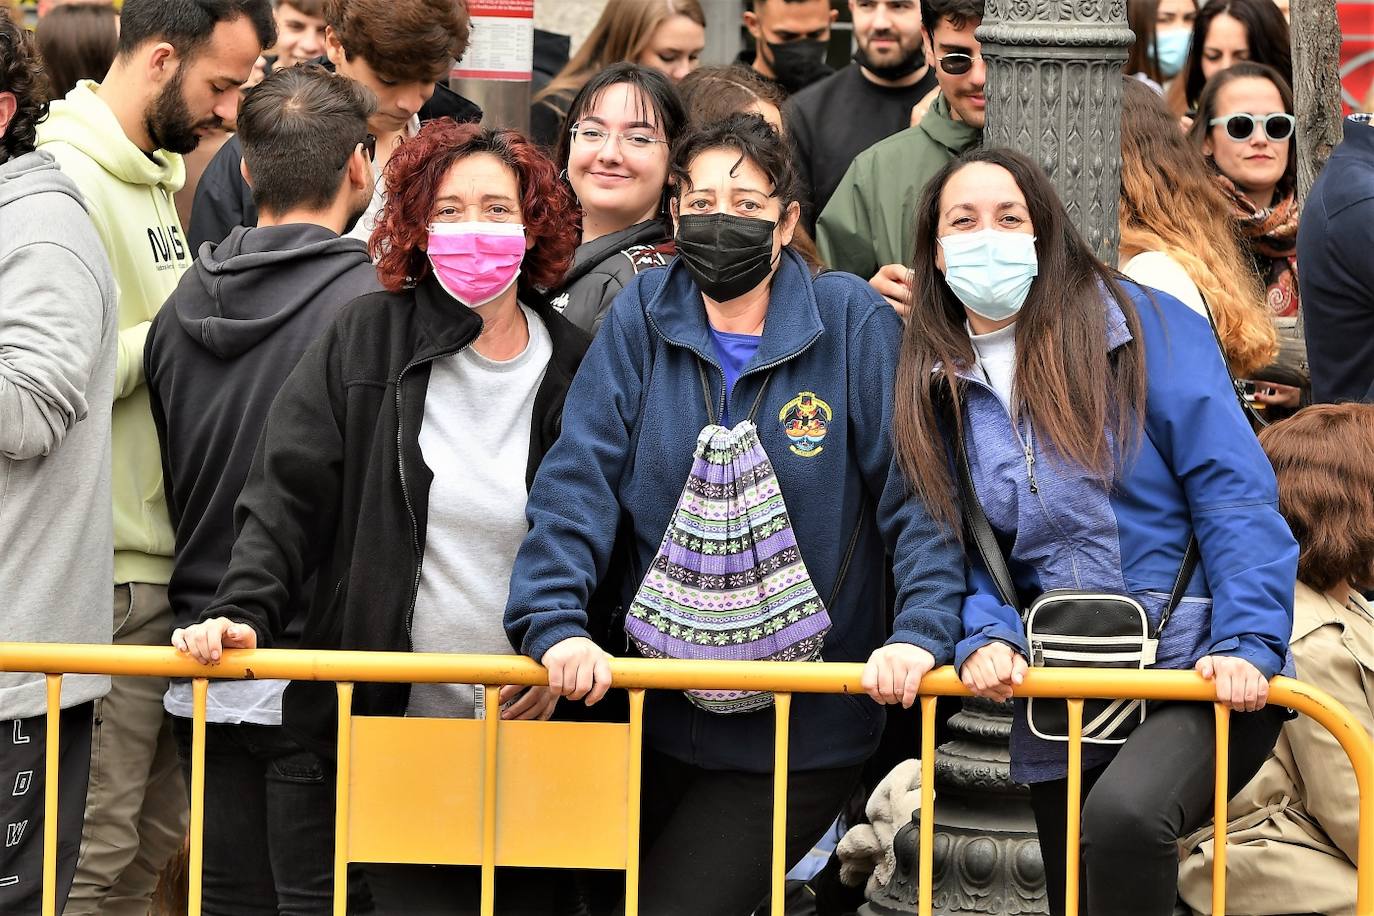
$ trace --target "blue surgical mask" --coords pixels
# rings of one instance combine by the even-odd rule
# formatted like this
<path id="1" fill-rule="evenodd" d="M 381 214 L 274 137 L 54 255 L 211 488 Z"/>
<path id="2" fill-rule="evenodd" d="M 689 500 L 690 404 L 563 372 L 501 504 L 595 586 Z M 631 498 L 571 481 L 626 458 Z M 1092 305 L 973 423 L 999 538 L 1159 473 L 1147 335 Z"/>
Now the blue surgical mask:
<path id="1" fill-rule="evenodd" d="M 944 251 L 946 283 L 967 309 L 991 321 L 1001 321 L 1016 315 L 1022 307 L 1038 271 L 1035 237 L 1025 233 L 988 229 L 974 232 L 958 233 L 937 238 Z"/>
<path id="2" fill-rule="evenodd" d="M 1192 33 L 1190 29 L 1176 29 L 1156 33 L 1155 38 L 1155 50 L 1162 77 L 1168 79 L 1177 75 L 1185 63 L 1188 52 Z"/>

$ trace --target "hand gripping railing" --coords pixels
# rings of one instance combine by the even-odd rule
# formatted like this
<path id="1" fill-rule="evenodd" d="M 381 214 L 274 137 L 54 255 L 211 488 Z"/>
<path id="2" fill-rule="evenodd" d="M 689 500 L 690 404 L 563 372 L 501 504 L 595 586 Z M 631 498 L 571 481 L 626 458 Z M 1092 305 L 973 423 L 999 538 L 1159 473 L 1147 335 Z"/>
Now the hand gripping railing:
<path id="1" fill-rule="evenodd" d="M 522 657 L 335 651 L 278 650 L 226 651 L 220 665 L 204 668 L 170 648 L 0 643 L 0 671 L 47 674 L 47 749 L 43 889 L 43 916 L 55 916 L 57 775 L 61 675 L 67 673 L 193 678 L 194 707 L 191 794 L 190 914 L 200 914 L 204 819 L 205 713 L 208 679 L 277 678 L 336 682 L 339 703 L 335 913 L 344 914 L 353 794 L 368 789 L 353 779 L 355 721 L 350 709 L 355 682 L 438 682 L 533 685 L 546 685 L 546 669 Z M 616 817 L 622 819 L 623 848 L 618 857 L 626 872 L 626 914 L 638 913 L 639 792 L 645 689 L 748 689 L 774 692 L 776 718 L 771 913 L 783 914 L 789 717 L 792 693 L 861 693 L 862 665 L 834 663 L 712 662 L 618 659 L 611 664 L 615 686 L 629 689 L 631 714 L 628 726 L 501 722 L 497 689 L 486 690 L 485 720 L 453 723 L 476 736 L 483 762 L 473 802 L 480 802 L 480 858 L 481 878 L 481 913 L 493 914 L 496 864 L 532 864 L 518 837 L 499 836 L 499 767 L 514 762 L 498 753 L 503 732 L 527 752 L 538 734 L 566 729 L 623 728 L 623 741 L 604 742 L 606 732 L 562 732 L 562 748 L 575 747 L 582 735 L 626 752 Z M 1190 671 L 1031 670 L 1016 695 L 1068 699 L 1070 727 L 1066 885 L 1068 914 L 1078 913 L 1082 698 L 1214 701 L 1215 687 Z M 1314 718 L 1336 737 L 1352 762 L 1359 791 L 1357 915 L 1374 916 L 1374 740 L 1345 709 L 1321 689 L 1282 676 L 1271 682 L 1268 700 Z M 920 698 L 922 722 L 919 870 L 919 914 L 932 913 L 935 698 L 968 695 L 952 668 L 942 668 L 923 679 Z M 1226 828 L 1229 710 L 1216 703 L 1215 845 L 1212 913 L 1225 913 Z M 583 861 L 576 854 L 558 857 L 562 863 Z M 363 717 L 359 723 L 391 722 Z M 462 833 L 463 824 L 445 827 Z"/>

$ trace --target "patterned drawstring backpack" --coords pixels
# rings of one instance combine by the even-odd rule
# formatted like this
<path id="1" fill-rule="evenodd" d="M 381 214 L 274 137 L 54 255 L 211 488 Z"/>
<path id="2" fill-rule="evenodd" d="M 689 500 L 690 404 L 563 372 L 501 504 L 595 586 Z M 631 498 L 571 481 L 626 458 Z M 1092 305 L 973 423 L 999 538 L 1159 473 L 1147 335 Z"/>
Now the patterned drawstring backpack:
<path id="1" fill-rule="evenodd" d="M 746 420 L 729 429 L 718 425 L 705 370 L 699 364 L 709 423 L 698 435 L 692 469 L 656 555 L 628 611 L 625 626 L 630 639 L 644 657 L 707 660 L 809 661 L 818 659 L 831 620 L 803 562 L 774 469 L 763 448 L 753 421 L 769 382 L 766 378 Z M 741 690 L 690 690 L 687 695 L 698 707 L 723 715 L 767 708 L 773 701 L 772 693 Z"/>

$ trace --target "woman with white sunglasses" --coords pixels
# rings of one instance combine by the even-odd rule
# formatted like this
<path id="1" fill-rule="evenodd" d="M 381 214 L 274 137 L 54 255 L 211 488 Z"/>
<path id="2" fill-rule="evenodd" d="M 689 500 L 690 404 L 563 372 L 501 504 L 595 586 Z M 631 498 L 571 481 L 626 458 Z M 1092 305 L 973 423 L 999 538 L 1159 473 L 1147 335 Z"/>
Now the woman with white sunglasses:
<path id="1" fill-rule="evenodd" d="M 1216 74 L 1203 90 L 1190 136 L 1216 170 L 1216 181 L 1232 202 L 1233 212 L 1272 313 L 1281 326 L 1295 322 L 1299 307 L 1296 248 L 1300 209 L 1295 199 L 1296 177 L 1294 99 L 1288 83 L 1273 67 L 1244 61 Z M 1277 416 L 1298 407 L 1305 378 L 1261 370 L 1256 377 L 1266 380 L 1256 389 L 1255 398 Z"/>

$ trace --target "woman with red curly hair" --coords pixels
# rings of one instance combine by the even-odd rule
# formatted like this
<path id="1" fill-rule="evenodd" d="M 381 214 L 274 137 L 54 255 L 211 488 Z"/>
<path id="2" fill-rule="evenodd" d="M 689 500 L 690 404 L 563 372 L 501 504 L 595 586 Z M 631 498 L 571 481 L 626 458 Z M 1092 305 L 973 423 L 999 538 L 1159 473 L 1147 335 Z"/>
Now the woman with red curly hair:
<path id="1" fill-rule="evenodd" d="M 526 490 L 559 431 L 563 400 L 589 341 L 535 291 L 558 281 L 577 243 L 572 202 L 549 159 L 519 133 L 442 120 L 431 122 L 394 152 L 384 174 L 390 193 L 372 242 L 384 291 L 356 299 L 303 357 L 275 400 L 236 514 L 239 530 L 229 569 L 199 623 L 181 632 L 183 648 L 202 662 L 217 663 L 222 648 L 270 646 L 299 608 L 305 611 L 301 648 L 510 654 L 502 620 L 514 558 L 526 531 Z M 359 684 L 352 703 L 357 715 L 547 719 L 558 698 L 547 688 L 506 687 L 490 696 L 469 685 Z M 380 912 L 426 912 L 439 900 L 447 913 L 465 900 L 477 907 L 477 878 L 470 869 L 368 865 L 369 882 Z M 329 685 L 296 681 L 283 697 L 283 724 L 305 739 L 328 747 L 334 743 L 334 692 Z M 498 882 L 503 912 L 547 912 L 554 883 L 523 872 L 519 882 Z"/>

